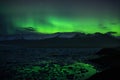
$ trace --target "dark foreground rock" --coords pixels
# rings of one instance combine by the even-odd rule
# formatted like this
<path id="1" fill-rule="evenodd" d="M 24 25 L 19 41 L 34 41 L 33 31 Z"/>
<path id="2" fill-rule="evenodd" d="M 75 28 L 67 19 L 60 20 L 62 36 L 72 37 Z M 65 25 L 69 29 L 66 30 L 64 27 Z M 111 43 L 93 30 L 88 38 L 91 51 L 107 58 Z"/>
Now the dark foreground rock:
<path id="1" fill-rule="evenodd" d="M 101 65 L 105 68 L 106 68 L 106 69 L 99 73 L 98 73 L 87 80 L 120 80 L 120 74 L 119 76 L 120 72 L 120 49 L 118 48 L 105 48 L 107 49 L 103 49 L 96 54 L 98 55 L 102 55 L 104 56 L 96 59 L 89 60 L 92 61 L 94 63 Z"/>
<path id="2" fill-rule="evenodd" d="M 113 67 L 104 71 L 103 71 L 100 73 L 95 74 L 95 75 L 88 79 L 86 80 L 120 80 L 120 66 L 116 66 L 118 67 Z"/>

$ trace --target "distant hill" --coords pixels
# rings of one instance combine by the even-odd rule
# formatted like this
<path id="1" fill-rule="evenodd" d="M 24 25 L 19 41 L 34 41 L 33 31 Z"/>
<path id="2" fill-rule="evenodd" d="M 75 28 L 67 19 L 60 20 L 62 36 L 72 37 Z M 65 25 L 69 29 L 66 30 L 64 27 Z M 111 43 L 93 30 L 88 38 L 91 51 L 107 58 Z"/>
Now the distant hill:
<path id="1" fill-rule="evenodd" d="M 117 38 L 113 36 L 107 34 L 103 34 L 99 33 L 91 34 L 77 33 L 77 32 L 75 33 L 64 33 L 48 34 L 31 34 L 17 35 L 13 35 L 1 37 L 0 45 L 1 44 L 14 45 L 18 46 L 27 47 L 103 47 L 101 48 L 108 47 L 119 47 L 120 45 L 120 39 Z"/>
<path id="2" fill-rule="evenodd" d="M 51 34 L 35 33 L 28 33 L 22 34 L 18 33 L 20 34 L 6 35 L 0 35 L 0 40 L 14 40 L 18 39 L 33 40 L 39 40 L 48 38 L 52 38 L 56 37 L 61 38 L 89 38 L 94 37 L 98 38 L 103 37 L 103 38 L 108 37 L 112 38 L 112 37 L 116 38 L 120 39 L 120 36 L 115 37 L 113 36 L 112 36 L 112 32 L 109 32 L 104 34 L 97 32 L 93 34 L 88 34 L 77 32 L 65 32 L 61 33 L 57 33 Z"/>

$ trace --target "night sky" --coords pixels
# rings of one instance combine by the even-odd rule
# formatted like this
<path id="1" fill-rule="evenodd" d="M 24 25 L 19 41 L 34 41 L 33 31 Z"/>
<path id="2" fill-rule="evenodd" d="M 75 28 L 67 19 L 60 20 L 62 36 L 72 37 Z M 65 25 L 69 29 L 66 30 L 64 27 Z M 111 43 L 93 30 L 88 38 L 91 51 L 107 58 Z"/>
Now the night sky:
<path id="1" fill-rule="evenodd" d="M 116 32 L 116 36 L 120 36 L 120 9 L 119 11 L 120 1 L 118 0 L 1 0 L 0 3 L 0 34 L 15 34 L 20 32 L 21 31 L 24 33 L 26 30 L 27 29 L 34 32 L 41 33 L 47 33 L 51 34 L 59 32 L 79 32 L 89 34 L 87 33 L 93 34 L 97 32 L 103 33 L 112 32 Z"/>

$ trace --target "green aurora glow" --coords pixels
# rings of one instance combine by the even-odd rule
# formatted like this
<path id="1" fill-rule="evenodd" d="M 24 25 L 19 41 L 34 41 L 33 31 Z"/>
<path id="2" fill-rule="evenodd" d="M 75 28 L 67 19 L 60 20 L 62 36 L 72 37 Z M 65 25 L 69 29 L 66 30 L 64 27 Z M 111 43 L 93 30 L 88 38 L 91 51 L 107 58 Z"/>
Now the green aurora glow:
<path id="1" fill-rule="evenodd" d="M 34 32 L 44 33 L 48 33 L 50 34 L 60 32 L 80 32 L 88 34 L 88 33 L 91 34 L 98 32 L 103 33 L 111 32 L 115 32 L 118 33 L 114 35 L 119 36 L 120 36 L 120 25 L 119 20 L 115 18 L 116 19 L 110 18 L 105 18 L 104 20 L 100 21 L 99 19 L 95 18 L 88 18 L 80 19 L 82 18 L 76 19 L 64 18 L 60 17 L 52 16 L 51 17 L 47 17 L 45 20 L 45 22 L 41 21 L 38 19 L 34 17 L 29 17 L 19 18 L 15 19 L 15 17 L 12 21 L 13 25 L 17 27 L 16 28 L 20 29 L 24 28 L 28 28 L 30 27 L 36 31 Z"/>
<path id="2" fill-rule="evenodd" d="M 118 2 L 107 2 L 99 0 L 92 0 L 95 2 L 93 2 L 89 0 L 87 2 L 83 0 L 76 0 L 78 1 L 70 0 L 63 0 L 65 1 L 59 0 L 54 0 L 50 1 L 45 0 L 35 1 L 34 0 L 28 1 L 29 0 L 19 1 L 14 0 L 12 1 L 5 1 L 1 2 L 0 7 L 0 14 L 2 14 L 5 16 L 4 21 L 8 26 L 6 29 L 7 29 L 8 34 L 15 34 L 17 30 L 23 30 L 23 33 L 25 30 L 23 29 L 28 28 L 32 28 L 35 32 L 40 33 L 47 33 L 51 34 L 59 32 L 79 32 L 89 34 L 93 34 L 97 32 L 103 33 L 112 32 L 116 32 L 115 36 L 120 36 L 120 18 L 119 13 L 120 13 L 119 9 L 119 5 Z M 14 27 L 9 27 L 9 24 Z M 4 33 L 4 32 L 2 29 L 1 31 Z"/>

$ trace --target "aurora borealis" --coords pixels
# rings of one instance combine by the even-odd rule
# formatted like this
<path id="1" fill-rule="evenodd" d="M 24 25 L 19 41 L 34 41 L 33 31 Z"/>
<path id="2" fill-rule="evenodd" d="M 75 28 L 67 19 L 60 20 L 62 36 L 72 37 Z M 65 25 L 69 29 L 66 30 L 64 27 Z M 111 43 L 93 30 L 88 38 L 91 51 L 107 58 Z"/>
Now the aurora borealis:
<path id="1" fill-rule="evenodd" d="M 5 30 L 8 34 L 15 34 L 18 30 L 20 31 L 24 31 L 24 29 L 28 28 L 32 28 L 34 32 L 41 33 L 47 33 L 51 34 L 59 32 L 79 32 L 89 34 L 93 34 L 97 32 L 103 33 L 112 32 L 116 32 L 115 36 L 120 36 L 120 27 L 119 8 L 119 1 L 115 0 L 114 2 L 107 0 L 101 1 L 103 0 L 74 0 L 76 1 L 70 0 L 39 0 L 41 1 L 33 0 L 24 0 L 18 1 L 14 0 L 10 1 L 4 0 L 6 1 L 2 1 L 0 14 L 4 15 L 4 20 L 1 20 L 3 22 L 4 21 L 4 28 L 5 26 L 7 27 L 3 30 L 1 30 L 1 33 L 4 33 Z M 2 22 L 2 27 L 3 27 L 3 23 Z"/>
<path id="2" fill-rule="evenodd" d="M 115 77 L 119 77 L 118 72 L 120 68 L 120 28 L 120 0 L 0 0 L 0 79 L 5 80 L 10 80 L 8 79 L 15 80 L 119 80 Z M 105 76 L 111 77 L 109 79 L 105 78 L 101 78 Z M 113 76 L 113 72 L 115 75 L 117 76 Z"/>

